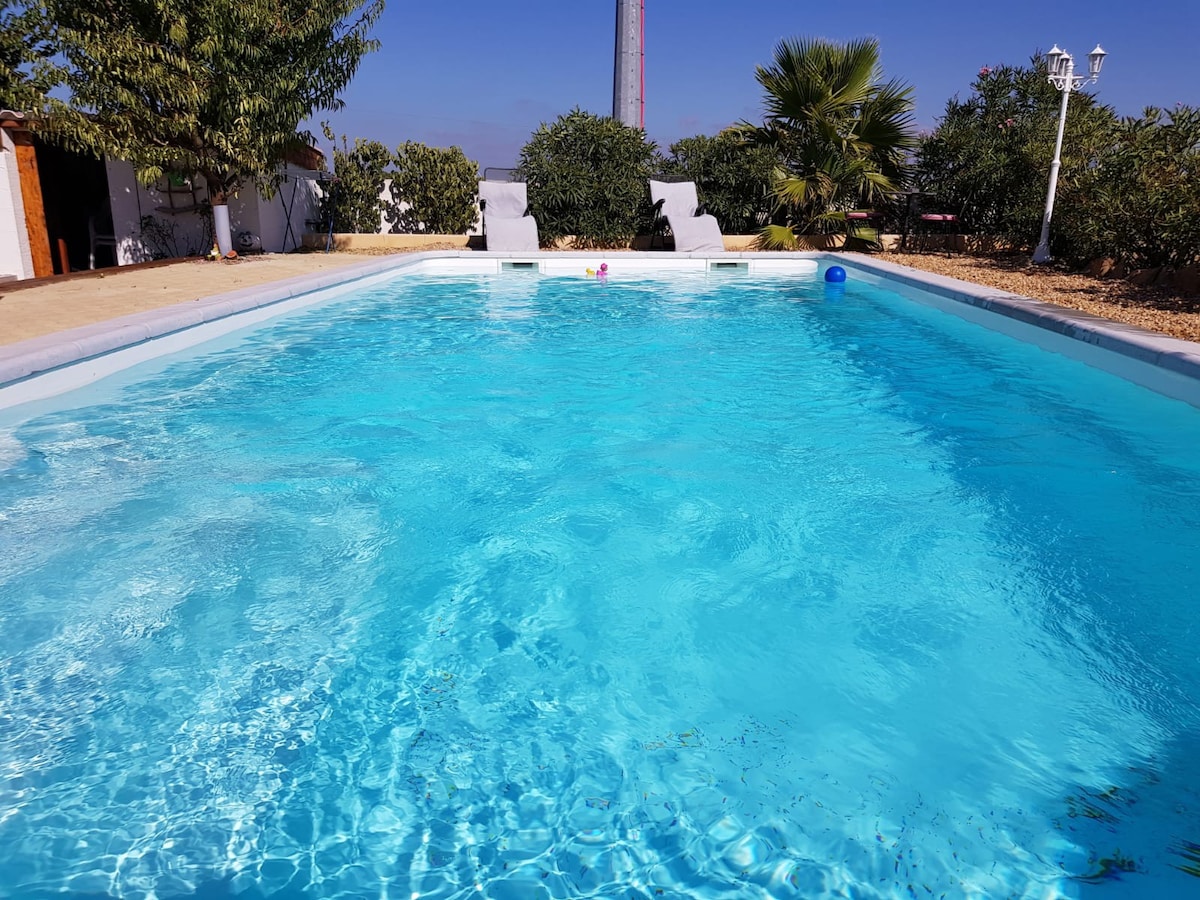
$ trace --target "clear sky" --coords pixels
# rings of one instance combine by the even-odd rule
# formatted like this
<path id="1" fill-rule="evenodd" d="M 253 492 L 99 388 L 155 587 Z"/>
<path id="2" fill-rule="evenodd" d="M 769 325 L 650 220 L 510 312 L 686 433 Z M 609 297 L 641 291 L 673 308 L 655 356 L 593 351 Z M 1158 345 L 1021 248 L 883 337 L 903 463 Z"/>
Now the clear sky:
<path id="1" fill-rule="evenodd" d="M 1100 81 L 1088 89 L 1123 115 L 1135 115 L 1146 105 L 1200 104 L 1200 0 L 1094 0 L 949 2 L 945 0 L 753 3 L 710 0 L 646 0 L 646 129 L 663 150 L 677 138 L 715 131 L 736 121 L 759 119 L 761 91 L 754 78 L 755 67 L 770 62 L 774 46 L 783 37 L 806 36 L 845 40 L 872 35 L 880 40 L 884 72 L 915 87 L 917 123 L 932 128 L 950 96 L 966 95 L 981 65 L 1020 64 L 1056 43 L 1076 56 L 1078 71 L 1098 41 L 1109 54 Z M 459 145 L 482 166 L 510 166 L 533 130 L 576 106 L 598 114 L 611 114 L 616 1 L 612 0 L 390 0 L 375 30 L 383 49 L 366 57 L 344 96 L 346 108 L 328 117 L 337 133 L 379 140 L 392 147 L 406 139 L 439 146 Z"/>

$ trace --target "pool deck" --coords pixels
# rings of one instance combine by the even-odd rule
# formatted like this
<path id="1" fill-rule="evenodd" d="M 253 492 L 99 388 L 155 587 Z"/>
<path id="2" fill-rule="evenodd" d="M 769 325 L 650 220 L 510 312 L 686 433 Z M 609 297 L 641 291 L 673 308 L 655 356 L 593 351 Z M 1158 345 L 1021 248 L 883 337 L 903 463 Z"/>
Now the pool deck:
<path id="1" fill-rule="evenodd" d="M 471 271 L 499 271 L 505 263 L 528 262 L 565 271 L 596 264 L 598 258 L 625 264 L 626 271 L 678 267 L 704 272 L 712 263 L 745 264 L 754 270 L 787 269 L 806 259 L 822 269 L 832 264 L 931 293 L 949 302 L 950 311 L 1013 334 L 1023 338 L 1075 356 L 1200 407 L 1200 345 L 1015 294 L 864 257 L 818 253 L 789 254 L 751 253 L 692 254 L 622 252 L 602 254 L 577 252 L 513 254 L 472 251 L 433 251 L 376 257 L 303 256 L 305 273 L 278 279 L 288 268 L 250 261 L 222 272 L 220 264 L 196 262 L 196 278 L 182 285 L 187 300 L 163 306 L 166 295 L 131 279 L 124 292 L 125 305 L 113 304 L 115 309 L 137 308 L 135 313 L 73 326 L 73 317 L 97 315 L 93 282 L 78 279 L 78 301 L 51 311 L 38 310 L 36 320 L 45 333 L 8 343 L 19 332 L 10 326 L 0 338 L 0 407 L 25 401 L 12 388 L 75 364 L 133 348 L 144 348 L 139 358 L 148 358 L 208 339 L 211 323 L 222 323 L 226 332 L 283 311 L 289 301 L 302 302 L 305 297 L 430 262 L 458 260 Z M 37 304 L 36 286 L 4 295 L 4 304 Z M 1105 364 L 1113 355 L 1135 366 Z M 110 275 L 113 286 L 128 273 Z M 233 287 L 216 293 L 205 293 L 215 287 Z"/>
<path id="2" fill-rule="evenodd" d="M 0 283 L 0 346 L 181 303 L 192 303 L 202 298 L 278 280 L 359 264 L 372 257 L 343 254 L 308 253 L 304 254 L 267 254 L 243 257 L 235 261 L 211 261 L 200 259 L 182 259 L 76 273 L 67 276 Z"/>

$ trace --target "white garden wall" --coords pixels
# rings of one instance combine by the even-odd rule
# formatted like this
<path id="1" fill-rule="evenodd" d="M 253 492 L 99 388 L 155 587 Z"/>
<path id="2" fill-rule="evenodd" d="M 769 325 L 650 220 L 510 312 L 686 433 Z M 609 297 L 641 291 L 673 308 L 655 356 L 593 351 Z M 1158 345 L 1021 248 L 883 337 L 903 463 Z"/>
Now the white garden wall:
<path id="1" fill-rule="evenodd" d="M 165 252 L 179 256 L 203 254 L 211 247 L 211 228 L 207 211 L 178 211 L 207 195 L 199 178 L 195 194 L 183 186 L 170 192 L 138 183 L 130 164 L 109 159 L 106 163 L 119 263 L 123 265 L 158 258 Z M 289 164 L 280 170 L 283 180 L 272 198 L 267 199 L 251 186 L 229 201 L 229 211 L 235 249 L 241 232 L 249 232 L 258 237 L 264 252 L 285 252 L 300 247 L 307 220 L 318 218 L 318 192 L 314 173 Z"/>

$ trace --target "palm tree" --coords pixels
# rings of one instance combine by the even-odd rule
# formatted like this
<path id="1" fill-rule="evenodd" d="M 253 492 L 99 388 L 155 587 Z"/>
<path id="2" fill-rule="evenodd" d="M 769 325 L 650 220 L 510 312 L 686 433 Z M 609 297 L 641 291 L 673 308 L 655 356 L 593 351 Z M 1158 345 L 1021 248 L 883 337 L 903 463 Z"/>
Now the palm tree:
<path id="1" fill-rule="evenodd" d="M 745 126 L 751 142 L 776 148 L 781 166 L 773 189 L 788 224 L 766 226 L 760 235 L 763 245 L 777 249 L 796 247 L 796 233 L 827 231 L 832 222 L 843 220 L 846 209 L 878 203 L 903 183 L 907 156 L 918 141 L 912 119 L 913 89 L 896 79 L 883 83 L 878 41 L 866 38 L 842 45 L 819 39 L 785 39 L 776 47 L 772 66 L 757 68 L 756 78 L 764 90 L 765 121 L 761 127 Z"/>

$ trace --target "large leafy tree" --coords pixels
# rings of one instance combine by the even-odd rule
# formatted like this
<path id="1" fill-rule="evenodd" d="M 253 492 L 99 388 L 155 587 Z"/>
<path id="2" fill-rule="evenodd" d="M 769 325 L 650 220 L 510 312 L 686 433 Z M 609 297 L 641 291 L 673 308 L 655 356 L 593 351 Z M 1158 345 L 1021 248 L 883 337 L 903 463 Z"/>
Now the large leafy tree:
<path id="1" fill-rule="evenodd" d="M 761 234 L 766 245 L 783 248 L 795 246 L 795 233 L 822 231 L 843 218 L 846 209 L 879 203 L 904 183 L 906 158 L 917 141 L 912 118 L 913 90 L 899 80 L 884 81 L 876 39 L 862 39 L 843 44 L 817 39 L 785 39 L 777 45 L 771 65 L 757 68 L 756 77 L 762 87 L 765 121 L 759 128 L 747 126 L 748 135 L 757 144 L 776 149 L 783 170 L 774 187 L 776 197 L 787 214 L 787 225 L 768 225 Z"/>
<path id="2" fill-rule="evenodd" d="M 1047 184 L 1061 104 L 1061 92 L 1048 82 L 1045 58 L 1035 56 L 1029 66 L 982 67 L 966 99 L 951 98 L 936 129 L 921 141 L 914 176 L 919 188 L 938 195 L 944 204 L 964 210 L 969 226 L 975 231 L 998 239 L 1017 248 L 1036 241 L 1045 204 Z M 1075 92 L 1069 104 L 1059 183 L 1060 199 L 1073 194 L 1109 141 L 1115 118 L 1111 109 L 1098 104 L 1090 92 Z M 1052 232 L 1058 256 L 1068 235 L 1057 227 Z"/>
<path id="3" fill-rule="evenodd" d="M 383 9 L 383 0 L 41 0 L 55 27 L 57 44 L 66 65 L 69 102 L 53 104 L 45 134 L 66 144 L 128 160 L 147 182 L 168 171 L 199 172 L 207 182 L 218 223 L 227 219 L 227 198 L 249 180 L 267 183 L 287 151 L 311 136 L 297 133 L 301 123 L 318 110 L 334 110 L 342 105 L 339 95 L 356 71 L 363 54 L 377 47 L 368 32 Z M 230 246 L 228 225 L 216 231 L 223 251 Z"/>
<path id="4" fill-rule="evenodd" d="M 46 101 L 46 93 L 62 75 L 53 63 L 54 49 L 52 29 L 43 9 L 36 5 L 15 0 L 0 0 L 0 107 L 17 111 L 35 113 L 41 110 Z"/>

